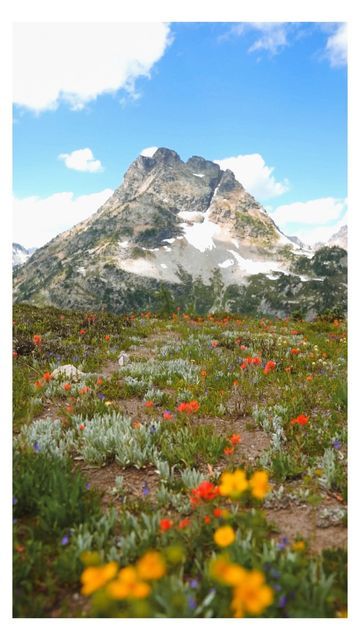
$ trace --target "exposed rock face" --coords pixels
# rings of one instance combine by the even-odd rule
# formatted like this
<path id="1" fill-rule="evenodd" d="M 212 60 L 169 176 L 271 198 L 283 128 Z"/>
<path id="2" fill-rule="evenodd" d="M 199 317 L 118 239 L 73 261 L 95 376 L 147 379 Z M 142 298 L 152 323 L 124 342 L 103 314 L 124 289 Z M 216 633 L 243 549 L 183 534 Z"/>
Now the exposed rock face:
<path id="1" fill-rule="evenodd" d="M 194 155 L 184 163 L 175 151 L 160 147 L 152 157 L 139 156 L 129 167 L 120 186 L 100 209 L 86 220 L 58 236 L 37 251 L 17 273 L 14 280 L 15 301 L 79 308 L 100 308 L 118 311 L 131 307 L 132 299 L 146 296 L 157 290 L 161 282 L 175 287 L 181 283 L 180 273 L 209 282 L 213 269 L 220 269 L 225 284 L 245 282 L 248 275 L 287 270 L 289 253 L 301 253 L 300 247 L 281 233 L 264 209 L 243 187 L 229 170 L 223 171 L 214 163 Z"/>

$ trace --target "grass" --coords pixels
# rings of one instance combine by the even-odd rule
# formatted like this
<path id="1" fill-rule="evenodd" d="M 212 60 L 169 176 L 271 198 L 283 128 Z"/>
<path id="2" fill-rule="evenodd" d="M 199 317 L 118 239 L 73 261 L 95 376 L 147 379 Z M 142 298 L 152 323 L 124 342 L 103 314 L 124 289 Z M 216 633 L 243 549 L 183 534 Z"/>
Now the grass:
<path id="1" fill-rule="evenodd" d="M 158 318 L 149 313 L 124 317 L 14 305 L 14 617 L 232 617 L 234 589 L 213 574 L 212 561 L 226 553 L 228 562 L 241 566 L 246 572 L 259 571 L 271 591 L 271 602 L 252 613 L 245 608 L 242 614 L 266 617 L 339 617 L 346 612 L 346 553 L 343 542 L 347 490 L 346 375 L 346 326 L 344 321 L 302 321 L 232 316 L 191 317 L 187 314 Z M 117 567 L 132 566 L 150 549 L 159 551 L 167 569 L 161 579 L 150 581 L 147 597 L 110 598 L 105 583 L 88 595 L 80 594 L 84 568 L 115 562 Z M 249 481 L 257 471 L 264 471 L 272 485 L 257 498 L 248 484 L 235 499 L 215 494 L 194 504 L 191 499 L 202 481 L 218 487 L 224 470 L 231 472 L 241 469 Z M 52 372 L 62 364 L 72 364 L 88 375 L 79 382 L 53 379 Z M 283 530 L 272 525 L 271 511 L 290 507 L 291 528 Z M 223 549 L 214 540 L 215 531 L 224 526 L 232 528 L 236 539 Z M 320 517 L 328 518 L 321 548 L 312 548 Z M 300 515 L 305 513 L 310 509 L 312 533 L 302 527 Z M 114 366 L 121 351 L 126 351 L 130 358 L 124 367 Z M 188 413 L 179 409 L 192 401 L 199 403 Z M 268 361 L 276 363 L 271 369 L 265 368 Z"/>

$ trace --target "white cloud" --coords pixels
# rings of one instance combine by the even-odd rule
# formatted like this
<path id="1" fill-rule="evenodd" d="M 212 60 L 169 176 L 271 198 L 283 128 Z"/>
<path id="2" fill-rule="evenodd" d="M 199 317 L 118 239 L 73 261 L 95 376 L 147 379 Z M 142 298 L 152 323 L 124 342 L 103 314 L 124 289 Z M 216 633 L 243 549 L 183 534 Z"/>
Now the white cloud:
<path id="1" fill-rule="evenodd" d="M 137 78 L 142 76 L 149 77 L 153 65 L 161 58 L 172 39 L 169 25 L 165 23 L 50 23 L 24 23 L 14 25 L 14 103 L 37 112 L 57 108 L 61 100 L 68 103 L 72 109 L 80 109 L 103 93 L 114 93 L 121 89 L 134 96 L 138 96 L 135 85 Z"/>
<path id="2" fill-rule="evenodd" d="M 260 51 L 267 51 L 272 55 L 276 55 L 285 47 L 289 44 L 288 39 L 288 33 L 291 28 L 295 26 L 293 23 L 279 22 L 246 22 L 233 25 L 220 36 L 218 38 L 219 42 L 225 41 L 233 36 L 237 37 L 242 36 L 251 31 L 258 36 L 248 49 L 249 53 Z"/>
<path id="3" fill-rule="evenodd" d="M 267 23 L 262 22 L 258 23 L 251 23 L 251 27 L 260 33 L 260 37 L 252 44 L 248 50 L 250 53 L 261 50 L 268 51 L 271 55 L 275 55 L 288 44 L 287 37 L 288 23 Z"/>
<path id="4" fill-rule="evenodd" d="M 327 242 L 333 234 L 334 234 L 343 226 L 348 224 L 348 216 L 346 213 L 337 223 L 332 225 L 318 226 L 311 227 L 307 229 L 301 229 L 297 234 L 302 241 L 306 244 L 308 244 L 311 246 L 319 242 Z"/>
<path id="5" fill-rule="evenodd" d="M 341 214 L 345 213 L 347 205 L 346 199 L 338 199 L 331 197 L 326 197 L 302 202 L 296 202 L 289 204 L 279 206 L 272 211 L 271 215 L 277 224 L 282 225 L 291 223 L 312 224 L 325 224 L 333 220 L 337 220 Z"/>
<path id="6" fill-rule="evenodd" d="M 147 157 L 152 157 L 157 150 L 159 148 L 154 146 L 155 147 L 150 147 L 146 148 L 141 151 L 140 155 Z"/>
<path id="7" fill-rule="evenodd" d="M 214 160 L 223 170 L 230 169 L 234 173 L 236 178 L 245 188 L 251 194 L 261 201 L 278 196 L 286 192 L 289 189 L 287 179 L 281 182 L 276 180 L 273 175 L 274 168 L 266 165 L 262 156 L 255 152 L 254 154 L 240 155 L 219 160 Z"/>
<path id="8" fill-rule="evenodd" d="M 14 224 L 13 239 L 27 248 L 32 247 L 40 247 L 60 233 L 85 219 L 95 212 L 113 193 L 113 189 L 106 189 L 102 191 L 76 197 L 70 192 L 56 193 L 44 198 L 33 196 L 22 198 L 13 197 L 13 216 Z"/>
<path id="9" fill-rule="evenodd" d="M 58 159 L 63 160 L 67 168 L 72 169 L 77 171 L 95 173 L 102 172 L 104 169 L 102 165 L 100 160 L 96 160 L 91 149 L 89 148 L 75 150 L 70 153 L 65 153 L 59 154 Z"/>
<path id="10" fill-rule="evenodd" d="M 337 67 L 346 66 L 347 62 L 347 25 L 346 23 L 340 24 L 336 30 L 327 40 L 325 51 L 325 55 L 328 59 L 331 67 Z"/>
<path id="11" fill-rule="evenodd" d="M 319 242 L 325 242 L 344 225 L 348 222 L 347 198 L 339 199 L 331 197 L 326 197 L 303 202 L 297 202 L 277 207 L 269 212 L 271 216 L 284 233 L 288 235 L 296 235 L 306 244 L 313 245 Z"/>

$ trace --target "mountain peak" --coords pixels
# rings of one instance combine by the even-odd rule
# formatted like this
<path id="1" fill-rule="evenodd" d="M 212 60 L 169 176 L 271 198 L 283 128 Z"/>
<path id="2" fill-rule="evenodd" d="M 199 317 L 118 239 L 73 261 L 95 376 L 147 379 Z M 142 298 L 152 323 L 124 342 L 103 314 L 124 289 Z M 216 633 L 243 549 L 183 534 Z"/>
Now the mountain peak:
<path id="1" fill-rule="evenodd" d="M 201 278 L 207 283 L 215 269 L 220 271 L 226 284 L 245 282 L 249 275 L 283 269 L 287 258 L 284 245 L 294 252 L 299 251 L 279 230 L 260 204 L 243 187 L 229 169 L 223 171 L 216 163 L 194 154 L 185 163 L 174 150 L 160 147 L 151 154 L 139 155 L 129 167 L 122 183 L 108 200 L 93 216 L 55 238 L 35 253 L 30 262 L 19 270 L 15 282 L 15 290 L 18 300 L 45 300 L 72 306 L 95 299 L 108 300 L 117 299 L 116 309 L 125 308 L 120 299 L 141 286 L 145 292 L 149 286 L 156 287 L 160 281 L 176 286 L 181 282 L 179 273 L 186 272 L 190 278 Z M 43 272 L 47 272 L 46 289 L 44 285 Z"/>

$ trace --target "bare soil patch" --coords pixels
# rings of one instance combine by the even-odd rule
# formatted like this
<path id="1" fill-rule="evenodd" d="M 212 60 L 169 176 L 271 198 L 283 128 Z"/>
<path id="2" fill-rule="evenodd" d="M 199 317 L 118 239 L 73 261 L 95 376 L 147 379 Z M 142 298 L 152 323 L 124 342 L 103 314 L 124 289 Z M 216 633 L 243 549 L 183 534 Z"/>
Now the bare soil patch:
<path id="1" fill-rule="evenodd" d="M 317 508 L 306 505 L 289 506 L 285 509 L 271 510 L 266 510 L 267 519 L 274 524 L 279 531 L 274 537 L 278 540 L 285 536 L 291 543 L 298 536 L 307 541 L 310 551 L 316 553 L 320 552 L 326 548 L 346 547 L 347 541 L 347 529 L 343 526 L 330 526 L 325 528 L 321 528 L 316 525 L 317 519 Z"/>

